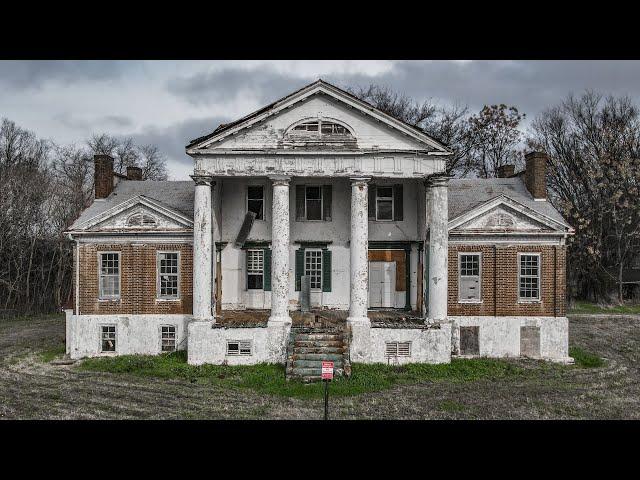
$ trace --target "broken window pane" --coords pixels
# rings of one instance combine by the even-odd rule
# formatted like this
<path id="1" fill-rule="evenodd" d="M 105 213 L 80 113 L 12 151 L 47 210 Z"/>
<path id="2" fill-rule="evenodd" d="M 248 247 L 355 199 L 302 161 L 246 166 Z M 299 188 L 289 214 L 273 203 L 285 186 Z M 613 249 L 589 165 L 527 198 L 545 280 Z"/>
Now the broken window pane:
<path id="1" fill-rule="evenodd" d="M 305 190 L 306 212 L 306 220 L 322 220 L 322 209 L 321 186 L 307 186 Z"/>
<path id="2" fill-rule="evenodd" d="M 539 254 L 520 254 L 520 261 L 519 298 L 522 300 L 540 300 L 540 258 Z"/>
<path id="3" fill-rule="evenodd" d="M 264 251 L 260 248 L 255 250 L 247 250 L 247 288 L 251 290 L 263 290 L 264 257 Z"/>
<path id="4" fill-rule="evenodd" d="M 248 211 L 252 212 L 256 214 L 256 219 L 261 220 L 263 219 L 264 201 L 264 186 L 248 186 Z"/>
<path id="5" fill-rule="evenodd" d="M 101 328 L 101 346 L 103 352 L 115 352 L 116 348 L 116 329 L 115 325 L 102 325 Z"/>

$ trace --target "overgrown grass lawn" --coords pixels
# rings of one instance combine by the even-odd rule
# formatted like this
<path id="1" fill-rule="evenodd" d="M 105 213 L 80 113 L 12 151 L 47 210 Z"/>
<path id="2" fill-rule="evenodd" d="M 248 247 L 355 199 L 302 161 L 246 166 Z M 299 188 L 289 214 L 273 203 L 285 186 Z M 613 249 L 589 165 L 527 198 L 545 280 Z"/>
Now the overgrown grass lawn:
<path id="1" fill-rule="evenodd" d="M 284 367 L 280 365 L 264 364 L 245 366 L 206 365 L 194 366 L 187 364 L 186 352 L 181 351 L 157 356 L 127 356 L 92 358 L 84 360 L 78 368 L 85 370 L 129 374 L 140 376 L 187 380 L 196 383 L 205 383 L 234 388 L 249 388 L 261 393 L 300 398 L 321 398 L 324 386 L 320 383 L 306 384 L 296 381 L 286 381 Z M 482 358 L 478 359 L 453 359 L 450 364 L 433 365 L 429 364 L 410 364 L 399 366 L 380 364 L 352 364 L 352 374 L 350 378 L 337 377 L 330 385 L 331 396 L 349 396 L 387 389 L 400 384 L 413 384 L 444 381 L 457 382 L 469 382 L 486 379 L 514 378 L 535 375 L 543 370 L 569 368 L 542 361 L 529 361 L 525 363 L 517 361 Z"/>
<path id="2" fill-rule="evenodd" d="M 619 305 L 605 306 L 594 303 L 583 301 L 576 301 L 572 309 L 567 313 L 572 314 L 640 314 L 640 305 Z"/>

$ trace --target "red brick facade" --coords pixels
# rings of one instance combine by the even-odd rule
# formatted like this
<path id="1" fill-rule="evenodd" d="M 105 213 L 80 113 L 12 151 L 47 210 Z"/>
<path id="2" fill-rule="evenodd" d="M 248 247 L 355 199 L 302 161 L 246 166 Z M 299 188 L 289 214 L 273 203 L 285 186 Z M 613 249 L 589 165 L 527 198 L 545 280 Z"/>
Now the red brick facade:
<path id="1" fill-rule="evenodd" d="M 80 246 L 80 286 L 79 293 L 81 314 L 192 314 L 192 279 L 193 249 L 191 244 L 85 244 Z M 179 300 L 161 300 L 157 298 L 157 251 L 180 252 L 179 285 Z M 99 281 L 98 264 L 98 252 L 120 252 L 120 300 L 99 300 L 98 285 Z"/>
<path id="2" fill-rule="evenodd" d="M 448 295 L 448 314 L 463 316 L 564 316 L 566 297 L 566 246 L 529 245 L 449 245 Z M 478 252 L 482 254 L 481 277 L 481 303 L 459 303 L 458 298 L 458 252 Z M 518 300 L 518 253 L 541 253 L 541 299 L 537 302 L 522 302 Z"/>

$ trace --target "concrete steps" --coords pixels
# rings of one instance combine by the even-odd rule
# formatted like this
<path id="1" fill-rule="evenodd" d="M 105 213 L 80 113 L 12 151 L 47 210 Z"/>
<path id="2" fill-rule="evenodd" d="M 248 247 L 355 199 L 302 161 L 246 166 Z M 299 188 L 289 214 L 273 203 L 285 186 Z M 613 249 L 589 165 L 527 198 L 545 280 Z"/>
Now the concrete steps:
<path id="1" fill-rule="evenodd" d="M 321 380 L 321 369 L 323 361 L 334 361 L 334 376 L 343 375 L 350 375 L 349 347 L 347 335 L 343 328 L 335 327 L 330 328 L 294 327 L 291 331 L 287 347 L 287 353 L 286 376 L 288 380 L 295 379 L 308 383 Z"/>

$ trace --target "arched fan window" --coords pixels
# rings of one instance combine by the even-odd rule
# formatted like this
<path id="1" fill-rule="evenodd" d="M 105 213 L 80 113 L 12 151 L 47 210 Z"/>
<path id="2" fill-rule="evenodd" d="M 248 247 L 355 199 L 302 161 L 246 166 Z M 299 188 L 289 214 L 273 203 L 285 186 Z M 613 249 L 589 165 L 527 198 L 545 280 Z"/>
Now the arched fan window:
<path id="1" fill-rule="evenodd" d="M 302 134 L 307 133 L 322 135 L 352 135 L 349 129 L 343 125 L 332 121 L 324 120 L 313 120 L 298 124 L 289 131 L 294 134 L 298 133 Z"/>
<path id="2" fill-rule="evenodd" d="M 145 227 L 155 227 L 157 223 L 155 218 L 149 214 L 141 213 L 136 213 L 129 217 L 127 224 L 128 226 Z"/>

